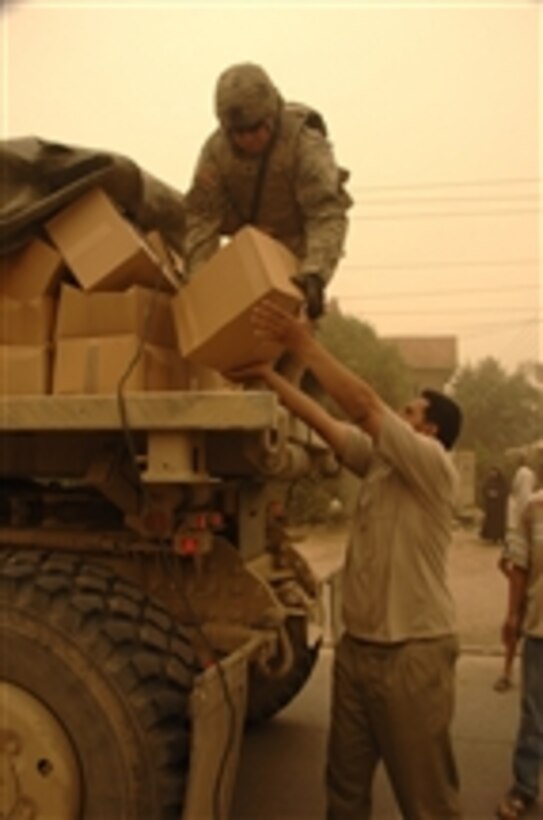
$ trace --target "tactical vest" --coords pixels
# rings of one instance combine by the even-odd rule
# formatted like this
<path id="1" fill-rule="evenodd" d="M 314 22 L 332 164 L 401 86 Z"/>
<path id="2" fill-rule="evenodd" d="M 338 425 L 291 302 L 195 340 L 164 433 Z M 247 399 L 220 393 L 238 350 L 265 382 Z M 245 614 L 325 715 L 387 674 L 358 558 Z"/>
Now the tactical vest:
<path id="1" fill-rule="evenodd" d="M 211 147 L 215 161 L 220 169 L 222 183 L 226 192 L 227 203 L 221 228 L 223 234 L 232 235 L 244 225 L 253 224 L 283 242 L 299 258 L 304 252 L 303 216 L 296 201 L 294 190 L 294 181 L 296 174 L 297 145 L 303 126 L 315 127 L 325 135 L 326 128 L 319 114 L 304 106 L 297 104 L 286 104 L 281 113 L 279 125 L 267 158 L 243 156 L 235 152 L 226 134 L 218 130 L 213 137 Z M 260 185 L 259 197 L 254 195 Z M 261 164 L 264 160 L 265 168 L 261 172 Z M 257 199 L 257 209 L 253 207 Z"/>

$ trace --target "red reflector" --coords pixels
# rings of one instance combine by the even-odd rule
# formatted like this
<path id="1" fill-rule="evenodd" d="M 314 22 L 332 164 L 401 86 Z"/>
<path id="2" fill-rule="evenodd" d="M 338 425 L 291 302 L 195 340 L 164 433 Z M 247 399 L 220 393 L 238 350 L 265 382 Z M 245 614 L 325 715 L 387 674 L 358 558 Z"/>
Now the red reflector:
<path id="1" fill-rule="evenodd" d="M 270 517 L 275 518 L 283 518 L 285 511 L 283 504 L 279 501 L 272 501 L 268 507 L 268 513 Z"/>
<path id="2" fill-rule="evenodd" d="M 180 554 L 188 556 L 193 555 L 199 552 L 199 542 L 197 538 L 185 536 L 178 539 L 177 545 L 178 551 Z"/>
<path id="3" fill-rule="evenodd" d="M 193 519 L 193 525 L 194 529 L 198 529 L 202 530 L 206 529 L 207 525 L 206 514 L 196 514 Z"/>

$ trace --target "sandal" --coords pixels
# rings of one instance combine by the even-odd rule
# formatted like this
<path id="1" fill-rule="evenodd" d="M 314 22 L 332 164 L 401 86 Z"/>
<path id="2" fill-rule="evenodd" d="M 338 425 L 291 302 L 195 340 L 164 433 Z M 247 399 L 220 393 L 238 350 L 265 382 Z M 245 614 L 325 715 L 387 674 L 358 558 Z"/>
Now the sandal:
<path id="1" fill-rule="evenodd" d="M 508 691 L 513 685 L 510 679 L 502 675 L 495 683 L 493 687 L 495 691 L 502 692 Z"/>
<path id="2" fill-rule="evenodd" d="M 505 797 L 496 810 L 496 817 L 502 820 L 516 820 L 522 817 L 527 810 L 529 809 L 533 802 L 532 800 L 517 793 L 509 793 Z"/>

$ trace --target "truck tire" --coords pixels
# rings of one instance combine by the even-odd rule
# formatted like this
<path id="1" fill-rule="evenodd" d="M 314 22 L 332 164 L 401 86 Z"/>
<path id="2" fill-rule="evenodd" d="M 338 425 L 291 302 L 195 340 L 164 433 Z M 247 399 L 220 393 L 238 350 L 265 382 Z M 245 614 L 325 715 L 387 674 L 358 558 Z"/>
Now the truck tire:
<path id="1" fill-rule="evenodd" d="M 180 819 L 189 762 L 188 701 L 195 671 L 192 647 L 183 631 L 158 604 L 108 569 L 76 557 L 31 551 L 14 551 L 0 553 L 0 770 L 5 773 L 0 790 L 1 815 L 9 817 L 53 817 L 57 820 L 161 820 Z"/>
<path id="2" fill-rule="evenodd" d="M 247 715 L 246 723 L 248 727 L 253 727 L 263 723 L 271 718 L 292 701 L 305 685 L 313 669 L 318 658 L 320 647 L 320 641 L 310 648 L 307 643 L 307 625 L 305 620 L 301 618 L 291 618 L 286 622 L 287 632 L 292 644 L 294 659 L 292 667 L 284 676 L 275 678 L 267 676 L 256 666 L 251 666 L 249 672 Z"/>

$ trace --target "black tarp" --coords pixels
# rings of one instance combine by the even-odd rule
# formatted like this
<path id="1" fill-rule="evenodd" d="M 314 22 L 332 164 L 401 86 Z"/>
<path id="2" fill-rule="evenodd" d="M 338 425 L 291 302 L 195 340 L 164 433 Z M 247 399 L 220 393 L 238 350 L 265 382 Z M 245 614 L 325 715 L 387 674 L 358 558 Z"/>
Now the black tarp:
<path id="1" fill-rule="evenodd" d="M 183 194 L 148 173 L 127 157 L 116 153 L 47 141 L 37 137 L 24 137 L 0 141 L 0 253 L 6 254 L 21 247 L 34 236 L 39 235 L 43 222 L 94 185 L 102 187 L 128 219 L 144 231 L 159 230 L 167 243 L 181 255 L 184 224 Z"/>

